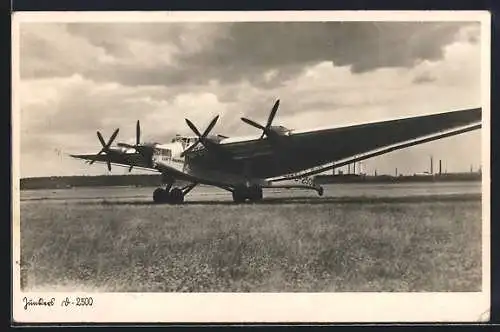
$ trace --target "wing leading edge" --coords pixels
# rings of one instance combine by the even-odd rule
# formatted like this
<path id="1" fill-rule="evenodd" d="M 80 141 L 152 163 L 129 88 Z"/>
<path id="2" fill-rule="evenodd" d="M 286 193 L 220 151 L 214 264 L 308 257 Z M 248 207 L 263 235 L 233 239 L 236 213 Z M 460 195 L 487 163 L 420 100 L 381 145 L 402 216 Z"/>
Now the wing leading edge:
<path id="1" fill-rule="evenodd" d="M 104 153 L 99 155 L 93 154 L 70 154 L 71 157 L 88 161 L 94 161 L 98 163 L 105 163 L 109 160 L 111 164 L 121 166 L 128 167 L 133 166 L 137 168 L 145 169 L 150 170 L 157 170 L 150 167 L 144 162 L 143 158 L 140 154 L 136 153 L 114 153 L 108 154 Z"/>

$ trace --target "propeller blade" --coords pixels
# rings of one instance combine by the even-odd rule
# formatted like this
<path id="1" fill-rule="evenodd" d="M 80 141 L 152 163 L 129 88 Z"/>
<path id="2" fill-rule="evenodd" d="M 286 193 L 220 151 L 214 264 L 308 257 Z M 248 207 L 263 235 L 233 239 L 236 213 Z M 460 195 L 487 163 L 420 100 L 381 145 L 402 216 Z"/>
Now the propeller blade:
<path id="1" fill-rule="evenodd" d="M 241 120 L 246 123 L 250 125 L 259 129 L 263 130 L 267 129 L 265 127 L 255 122 L 254 121 L 247 118 L 242 117 Z"/>
<path id="2" fill-rule="evenodd" d="M 96 157 L 100 155 L 104 152 L 104 147 L 97 153 Z M 89 165 L 92 165 L 96 160 L 97 159 L 93 159 L 93 160 L 89 162 Z"/>
<path id="3" fill-rule="evenodd" d="M 97 135 L 99 140 L 103 147 L 107 146 L 106 145 L 106 143 L 101 134 L 98 130 L 97 133 Z"/>
<path id="4" fill-rule="evenodd" d="M 107 145 L 106 146 L 107 149 L 109 149 L 109 148 L 112 144 L 118 134 L 119 130 L 118 128 L 117 128 L 112 135 L 109 140 Z"/>
<path id="5" fill-rule="evenodd" d="M 129 168 L 129 174 L 133 168 L 133 166 L 132 164 Z"/>
<path id="6" fill-rule="evenodd" d="M 262 133 L 259 139 L 262 139 L 265 135 L 269 136 L 270 130 L 270 128 L 279 107 L 280 102 L 279 98 L 275 103 L 268 117 L 268 119 L 265 127 L 259 124 L 254 121 L 247 118 L 242 117 L 241 120 L 246 123 L 252 126 L 261 130 L 262 130 Z"/>
<path id="7" fill-rule="evenodd" d="M 199 137 L 203 136 L 201 134 L 196 127 L 190 120 L 186 118 L 185 120 L 187 124 L 194 133 Z"/>
<path id="8" fill-rule="evenodd" d="M 198 139 L 195 143 L 190 146 L 184 151 L 181 153 L 181 157 L 183 157 L 194 149 L 194 147 L 196 147 L 200 142 Z"/>
<path id="9" fill-rule="evenodd" d="M 111 164 L 109 160 L 107 160 L 107 163 L 108 171 L 111 171 Z"/>
<path id="10" fill-rule="evenodd" d="M 140 144 L 140 140 L 141 132 L 140 123 L 138 119 L 136 126 L 136 145 L 139 145 Z"/>
<path id="11" fill-rule="evenodd" d="M 89 163 L 89 165 L 92 165 L 96 160 L 97 159 L 92 159 Z M 96 157 L 100 155 L 102 152 L 102 150 L 98 152 L 96 156 Z"/>
<path id="12" fill-rule="evenodd" d="M 277 112 L 280 102 L 279 98 L 275 103 L 269 115 L 268 120 L 266 126 L 266 127 L 270 127 L 275 116 Z"/>
<path id="13" fill-rule="evenodd" d="M 211 130 L 212 130 L 219 118 L 219 115 L 217 115 L 210 123 L 209 125 L 204 132 L 202 136 L 203 138 L 207 136 Z"/>

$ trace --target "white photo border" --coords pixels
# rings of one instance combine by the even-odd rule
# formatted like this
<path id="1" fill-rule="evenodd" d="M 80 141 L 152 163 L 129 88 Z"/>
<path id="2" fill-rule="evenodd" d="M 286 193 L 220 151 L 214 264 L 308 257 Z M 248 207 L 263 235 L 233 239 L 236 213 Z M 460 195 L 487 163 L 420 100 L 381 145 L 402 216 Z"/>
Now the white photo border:
<path id="1" fill-rule="evenodd" d="M 291 323 L 296 322 L 465 322 L 473 321 L 480 322 L 489 320 L 490 300 L 490 66 L 491 15 L 486 11 L 332 11 L 199 12 L 15 12 L 12 19 L 12 118 L 12 192 L 13 288 L 12 309 L 14 321 L 19 323 L 120 322 L 126 323 L 157 322 L 216 322 L 220 323 L 269 322 Z M 179 22 L 308 21 L 474 21 L 481 22 L 482 64 L 482 170 L 482 291 L 463 293 L 248 293 L 155 293 L 23 292 L 20 287 L 20 123 L 19 94 L 16 88 L 20 81 L 19 58 L 19 25 L 24 22 L 152 22 Z M 67 297 L 93 297 L 93 306 L 76 309 L 61 306 L 61 302 Z M 25 311 L 23 297 L 34 298 L 56 299 L 54 307 L 37 307 Z"/>

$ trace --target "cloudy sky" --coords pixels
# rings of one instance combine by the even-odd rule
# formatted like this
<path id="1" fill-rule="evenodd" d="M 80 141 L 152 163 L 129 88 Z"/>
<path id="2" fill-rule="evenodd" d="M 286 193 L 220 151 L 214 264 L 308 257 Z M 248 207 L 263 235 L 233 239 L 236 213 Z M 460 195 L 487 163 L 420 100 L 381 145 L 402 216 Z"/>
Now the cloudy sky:
<path id="1" fill-rule="evenodd" d="M 95 132 L 99 129 L 107 139 L 118 126 L 120 131 L 117 141 L 134 142 L 135 121 L 140 119 L 144 140 L 167 141 L 176 133 L 192 134 L 183 120 L 186 116 L 203 129 L 215 114 L 222 115 L 214 131 L 230 136 L 257 134 L 256 130 L 239 120 L 244 115 L 263 123 L 275 100 L 282 99 L 275 122 L 290 128 L 304 129 L 322 126 L 339 126 L 362 122 L 448 111 L 481 106 L 480 70 L 481 66 L 480 23 L 432 22 L 324 22 L 151 23 L 20 23 L 20 83 L 18 87 L 21 116 L 21 177 L 35 176 L 108 173 L 105 165 L 88 166 L 83 161 L 73 160 L 64 153 L 99 152 L 100 145 Z M 401 173 L 421 172 L 428 169 L 430 155 L 442 160 L 446 171 L 468 171 L 471 164 L 477 168 L 480 164 L 481 131 L 477 131 L 382 156 L 364 163 L 364 171 L 393 174 L 396 166 Z M 125 169 L 114 167 L 113 174 L 123 174 Z"/>

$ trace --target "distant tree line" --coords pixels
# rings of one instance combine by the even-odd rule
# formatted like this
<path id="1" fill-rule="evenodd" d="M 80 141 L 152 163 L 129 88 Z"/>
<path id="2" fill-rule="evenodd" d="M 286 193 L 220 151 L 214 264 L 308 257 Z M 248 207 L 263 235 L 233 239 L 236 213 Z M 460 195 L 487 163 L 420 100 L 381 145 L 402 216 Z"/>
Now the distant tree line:
<path id="1" fill-rule="evenodd" d="M 56 189 L 78 187 L 116 186 L 139 186 L 150 187 L 159 186 L 161 183 L 161 175 L 157 174 L 145 174 L 137 175 L 131 174 L 129 175 L 112 175 L 90 176 L 59 176 L 45 177 L 25 178 L 21 179 L 20 184 L 21 190 L 26 189 Z"/>
<path id="2" fill-rule="evenodd" d="M 377 175 L 373 176 L 369 175 L 357 175 L 353 174 L 341 175 L 319 175 L 315 177 L 315 182 L 319 184 L 330 183 L 360 183 L 358 182 L 377 183 L 414 182 L 440 182 L 463 181 L 481 181 L 481 173 L 444 173 L 446 174 L 422 175 L 401 175 L 397 176 L 385 175 Z"/>
<path id="3" fill-rule="evenodd" d="M 78 187 L 120 186 L 155 187 L 161 185 L 161 175 L 157 174 L 145 174 L 135 175 L 131 174 L 129 175 L 111 175 L 89 176 L 60 176 L 44 177 L 24 178 L 20 180 L 20 189 L 58 189 Z M 446 174 L 401 176 L 380 175 L 376 176 L 351 174 L 347 175 L 316 175 L 315 182 L 319 184 L 324 183 L 352 183 L 365 182 L 376 183 L 399 182 L 421 182 L 444 181 L 481 181 L 481 173 L 446 173 Z"/>

